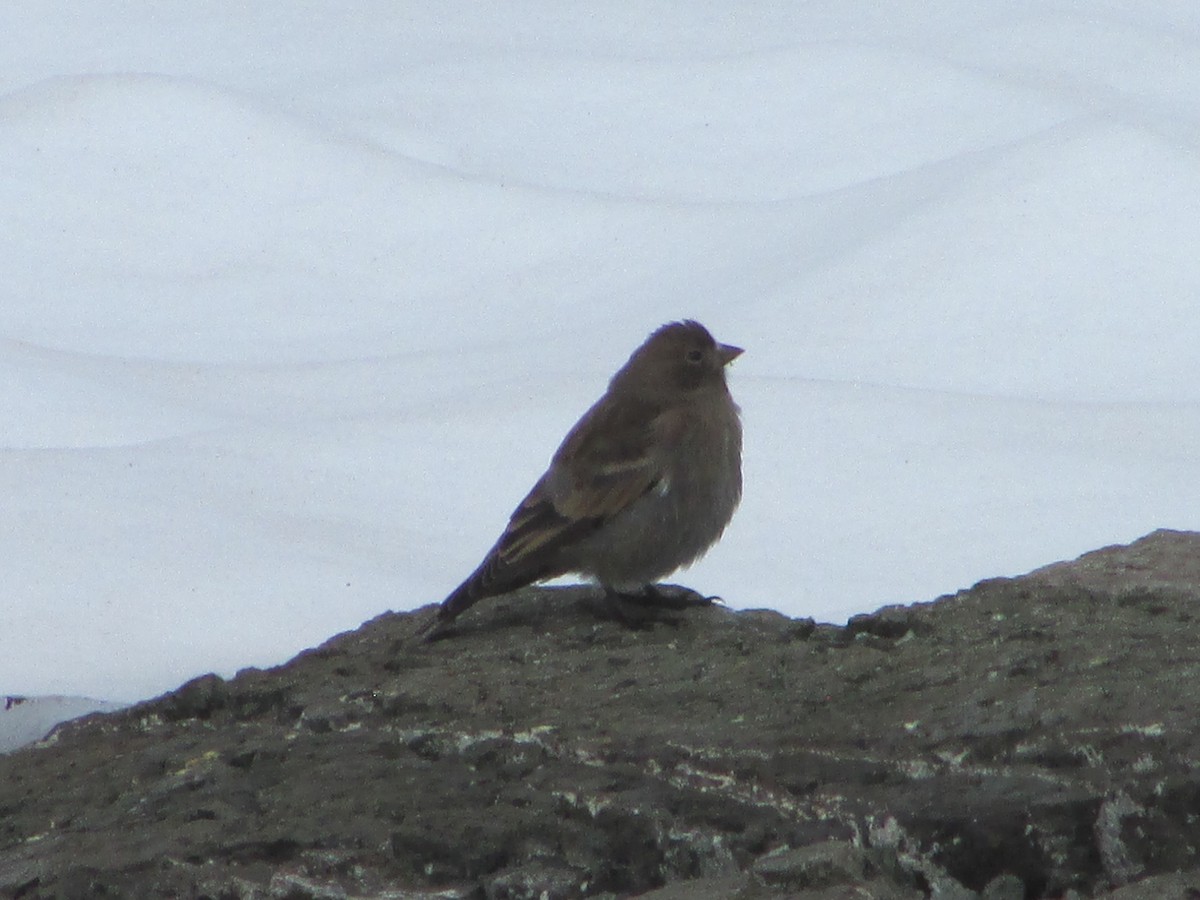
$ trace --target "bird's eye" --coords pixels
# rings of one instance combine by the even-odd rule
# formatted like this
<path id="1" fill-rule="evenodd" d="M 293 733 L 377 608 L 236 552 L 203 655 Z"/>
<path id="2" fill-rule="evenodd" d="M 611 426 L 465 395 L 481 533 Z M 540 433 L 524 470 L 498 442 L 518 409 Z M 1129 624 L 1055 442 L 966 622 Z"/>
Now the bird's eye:
<path id="1" fill-rule="evenodd" d="M 699 349 L 692 349 L 686 354 L 686 358 L 689 363 L 696 364 L 700 363 L 703 358 L 703 352 Z"/>

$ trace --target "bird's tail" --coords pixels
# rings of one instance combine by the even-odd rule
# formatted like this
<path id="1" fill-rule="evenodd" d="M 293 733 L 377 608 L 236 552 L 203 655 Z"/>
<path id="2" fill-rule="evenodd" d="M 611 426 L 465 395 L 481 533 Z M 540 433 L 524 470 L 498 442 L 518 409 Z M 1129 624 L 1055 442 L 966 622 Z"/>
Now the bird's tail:
<path id="1" fill-rule="evenodd" d="M 540 481 L 513 514 L 504 533 L 476 570 L 443 601 L 434 620 L 428 627 L 431 639 L 439 635 L 456 618 L 480 600 L 512 591 L 537 581 L 563 574 L 571 569 L 563 561 L 562 550 L 597 528 L 601 519 L 569 519 L 560 514 L 546 495 Z"/>
<path id="2" fill-rule="evenodd" d="M 561 573 L 549 569 L 533 571 L 526 569 L 514 569 L 502 563 L 493 551 L 469 577 L 445 598 L 437 610 L 434 618 L 421 629 L 427 640 L 435 640 L 440 637 L 456 618 L 481 600 L 510 592 L 542 579 Z"/>
<path id="3" fill-rule="evenodd" d="M 495 580 L 488 577 L 490 569 L 494 571 L 494 565 L 490 565 L 490 558 L 461 584 L 447 596 L 436 613 L 439 623 L 448 624 L 480 600 L 486 597 L 505 592 L 504 588 L 495 589 Z"/>

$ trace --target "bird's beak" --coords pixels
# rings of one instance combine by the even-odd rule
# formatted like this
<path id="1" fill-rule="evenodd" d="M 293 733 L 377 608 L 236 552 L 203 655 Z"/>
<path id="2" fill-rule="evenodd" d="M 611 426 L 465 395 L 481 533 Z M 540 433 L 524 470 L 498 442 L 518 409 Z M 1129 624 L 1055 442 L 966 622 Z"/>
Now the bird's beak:
<path id="1" fill-rule="evenodd" d="M 743 348 L 724 344 L 719 344 L 717 349 L 719 357 L 723 366 L 727 365 L 739 356 L 744 352 Z"/>

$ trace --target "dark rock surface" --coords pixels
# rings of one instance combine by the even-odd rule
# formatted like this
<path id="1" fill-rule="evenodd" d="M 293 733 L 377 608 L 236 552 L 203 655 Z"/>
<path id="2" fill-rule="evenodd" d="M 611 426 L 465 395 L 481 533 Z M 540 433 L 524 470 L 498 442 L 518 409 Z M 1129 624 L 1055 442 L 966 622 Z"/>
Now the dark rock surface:
<path id="1" fill-rule="evenodd" d="M 424 645 L 412 637 L 431 612 L 386 614 L 271 671 L 246 670 L 229 681 L 209 675 L 133 709 L 67 724 L 41 744 L 0 758 L 0 897 L 377 898 L 759 898 L 1079 898 L 1200 899 L 1200 534 L 1159 531 L 1127 547 L 1110 548 L 1015 579 L 993 580 L 928 604 L 886 608 L 837 628 L 759 611 L 690 610 L 645 630 L 630 631 L 609 620 L 588 589 L 536 589 L 476 607 L 449 640 Z"/>

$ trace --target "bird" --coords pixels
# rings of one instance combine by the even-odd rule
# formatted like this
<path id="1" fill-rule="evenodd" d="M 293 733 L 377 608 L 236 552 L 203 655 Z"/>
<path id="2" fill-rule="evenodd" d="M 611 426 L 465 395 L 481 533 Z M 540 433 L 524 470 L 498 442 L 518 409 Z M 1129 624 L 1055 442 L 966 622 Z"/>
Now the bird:
<path id="1" fill-rule="evenodd" d="M 444 636 L 451 622 L 479 601 L 572 572 L 599 583 L 609 601 L 619 609 L 623 602 L 684 606 L 712 600 L 684 588 L 684 599 L 656 587 L 658 579 L 697 560 L 721 537 L 740 500 L 742 492 L 740 409 L 733 400 L 726 381 L 726 366 L 743 353 L 742 348 L 717 342 L 705 327 L 691 319 L 667 323 L 651 333 L 612 377 L 604 394 L 572 427 L 552 457 L 549 467 L 513 512 L 504 531 L 476 569 L 444 599 L 425 631 L 430 640 Z"/>

